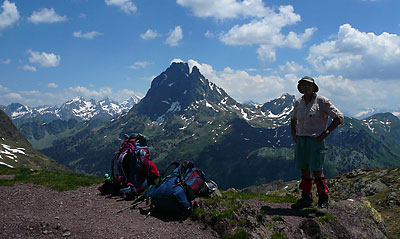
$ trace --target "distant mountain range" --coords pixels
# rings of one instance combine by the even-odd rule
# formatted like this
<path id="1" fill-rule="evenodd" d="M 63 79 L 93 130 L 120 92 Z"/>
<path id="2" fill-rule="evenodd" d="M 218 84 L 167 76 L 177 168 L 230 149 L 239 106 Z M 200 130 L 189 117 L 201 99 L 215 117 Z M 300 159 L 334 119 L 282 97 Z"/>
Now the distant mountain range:
<path id="1" fill-rule="evenodd" d="M 358 119 L 362 119 L 366 118 L 375 114 L 382 113 L 390 112 L 394 115 L 400 118 L 400 108 L 396 110 L 392 110 L 381 108 L 368 108 L 354 115 L 354 117 Z"/>
<path id="2" fill-rule="evenodd" d="M 134 96 L 120 103 L 119 103 L 108 98 L 98 101 L 92 99 L 90 100 L 86 100 L 82 97 L 76 97 L 71 100 L 66 102 L 59 107 L 55 106 L 46 106 L 30 107 L 17 103 L 13 103 L 7 106 L 0 106 L 0 109 L 4 111 L 13 121 L 14 123 L 18 124 L 41 120 L 39 121 L 49 122 L 58 119 L 64 120 L 75 119 L 79 121 L 85 121 L 93 119 L 100 119 L 105 120 L 113 118 L 127 112 L 136 104 L 140 101 L 140 97 Z"/>
<path id="3" fill-rule="evenodd" d="M 113 154 L 119 147 L 124 134 L 139 132 L 148 136 L 152 159 L 160 169 L 172 161 L 191 160 L 223 188 L 233 187 L 240 188 L 269 182 L 277 179 L 291 180 L 300 178 L 298 170 L 294 168 L 293 157 L 294 144 L 291 138 L 289 122 L 295 96 L 286 93 L 278 98 L 262 104 L 242 104 L 234 100 L 221 88 L 206 79 L 199 71 L 197 67 L 190 69 L 187 63 L 172 63 L 169 67 L 152 81 L 151 87 L 144 98 L 127 113 L 106 121 L 92 120 L 79 122 L 73 119 L 66 121 L 59 120 L 42 124 L 36 123 L 20 125 L 20 129 L 33 145 L 44 153 L 78 172 L 97 175 L 101 175 L 110 170 L 110 160 Z M 382 113 L 360 120 L 349 117 L 345 117 L 345 125 L 338 128 L 327 139 L 328 149 L 325 173 L 330 177 L 360 167 L 379 167 L 393 165 L 400 165 L 400 119 L 389 113 Z"/>

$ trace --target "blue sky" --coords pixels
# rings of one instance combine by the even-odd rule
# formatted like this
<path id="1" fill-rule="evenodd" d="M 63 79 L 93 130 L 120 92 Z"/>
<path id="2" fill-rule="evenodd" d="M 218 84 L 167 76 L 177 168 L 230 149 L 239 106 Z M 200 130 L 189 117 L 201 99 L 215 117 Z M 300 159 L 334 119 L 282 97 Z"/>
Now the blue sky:
<path id="1" fill-rule="evenodd" d="M 121 102 L 133 95 L 145 96 L 152 79 L 166 69 L 172 61 L 182 60 L 192 66 L 196 64 L 207 78 L 226 90 L 233 98 L 241 102 L 251 100 L 262 103 L 288 92 L 299 97 L 296 87 L 297 80 L 306 74 L 315 77 L 320 89 L 320 94 L 328 97 L 343 111 L 349 115 L 354 115 L 369 108 L 379 108 L 395 111 L 400 110 L 400 0 L 310 0 L 304 1 L 275 0 L 271 1 L 253 0 L 103 0 L 92 1 L 86 0 L 1 0 L 0 13 L 0 104 L 6 105 L 12 102 L 18 102 L 31 106 L 46 105 L 58 105 L 76 96 L 97 99 L 108 97 Z"/>

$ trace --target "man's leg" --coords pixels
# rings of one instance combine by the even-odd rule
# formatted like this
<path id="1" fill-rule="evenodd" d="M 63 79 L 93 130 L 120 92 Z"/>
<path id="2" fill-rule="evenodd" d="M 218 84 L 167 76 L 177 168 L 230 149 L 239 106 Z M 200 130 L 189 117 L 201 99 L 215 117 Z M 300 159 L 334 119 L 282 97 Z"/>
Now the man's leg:
<path id="1" fill-rule="evenodd" d="M 294 209 L 300 209 L 304 208 L 311 207 L 313 202 L 312 195 L 312 187 L 313 181 L 311 172 L 307 169 L 302 169 L 301 171 L 302 175 L 302 179 L 300 184 L 298 188 L 302 190 L 302 197 L 295 203 L 290 206 Z"/>
<path id="2" fill-rule="evenodd" d="M 314 171 L 315 181 L 315 182 L 317 189 L 319 199 L 318 202 L 318 206 L 320 207 L 327 208 L 328 206 L 329 199 L 328 198 L 328 194 L 327 183 L 326 179 L 322 170 L 318 170 L 320 171 Z"/>

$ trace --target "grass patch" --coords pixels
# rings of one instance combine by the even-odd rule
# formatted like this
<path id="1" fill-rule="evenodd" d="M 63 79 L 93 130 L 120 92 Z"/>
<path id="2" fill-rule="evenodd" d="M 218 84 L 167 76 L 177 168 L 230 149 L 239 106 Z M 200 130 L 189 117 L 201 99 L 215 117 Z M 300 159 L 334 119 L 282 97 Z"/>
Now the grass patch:
<path id="1" fill-rule="evenodd" d="M 336 218 L 331 214 L 330 213 L 326 213 L 325 215 L 318 218 L 319 222 L 321 222 L 323 224 L 331 222 L 337 222 Z"/>
<path id="2" fill-rule="evenodd" d="M 250 199 L 257 198 L 262 201 L 273 203 L 294 203 L 298 200 L 294 197 L 290 196 L 265 195 L 266 194 L 245 193 L 231 192 L 230 192 L 223 192 L 223 196 L 224 195 L 232 197 L 239 199 L 246 200 Z"/>
<path id="3" fill-rule="evenodd" d="M 4 166 L 0 166 L 0 175 L 15 175 L 9 179 L 4 178 L 0 178 L 0 186 L 12 186 L 20 183 L 24 183 L 31 182 L 37 185 L 47 186 L 55 190 L 62 191 L 72 190 L 84 186 L 89 186 L 97 183 L 101 183 L 102 179 L 98 177 L 88 176 L 72 173 L 61 173 L 49 171 L 43 171 L 33 170 L 25 168 L 9 168 Z"/>
<path id="4" fill-rule="evenodd" d="M 276 222 L 279 221 L 284 221 L 284 219 L 283 218 L 279 216 L 276 216 L 272 218 L 272 221 Z"/>
<path id="5" fill-rule="evenodd" d="M 219 198 L 212 199 L 206 198 L 203 199 L 205 204 L 207 204 L 211 209 L 204 210 L 203 208 L 196 208 L 194 211 L 194 218 L 205 218 L 207 223 L 211 224 L 216 222 L 225 218 L 228 219 L 232 219 L 234 215 L 234 211 L 239 209 L 242 207 L 243 203 L 239 200 L 237 198 L 222 194 L 224 195 Z"/>
<path id="6" fill-rule="evenodd" d="M 243 229 L 242 229 L 237 232 L 233 234 L 229 235 L 225 235 L 221 238 L 226 239 L 245 239 L 249 238 L 249 236 L 247 232 Z"/>
<path id="7" fill-rule="evenodd" d="M 272 239 L 287 239 L 287 235 L 283 232 L 274 232 L 271 236 Z"/>

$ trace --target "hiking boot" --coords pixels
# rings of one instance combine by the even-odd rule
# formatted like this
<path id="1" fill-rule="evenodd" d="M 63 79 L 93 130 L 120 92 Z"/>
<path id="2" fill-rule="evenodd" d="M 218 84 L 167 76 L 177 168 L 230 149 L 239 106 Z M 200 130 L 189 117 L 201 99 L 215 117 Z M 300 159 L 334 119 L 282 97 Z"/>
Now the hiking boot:
<path id="1" fill-rule="evenodd" d="M 329 199 L 327 195 L 322 195 L 324 196 L 319 196 L 318 204 L 317 211 L 316 209 L 317 214 L 319 214 L 323 215 L 327 213 L 328 212 L 329 204 Z"/>
<path id="2" fill-rule="evenodd" d="M 301 198 L 295 203 L 291 205 L 291 208 L 294 209 L 299 209 L 308 208 L 312 207 L 313 203 L 312 193 L 304 193 L 303 191 L 302 195 L 302 198 Z"/>

